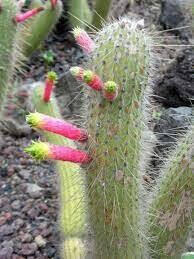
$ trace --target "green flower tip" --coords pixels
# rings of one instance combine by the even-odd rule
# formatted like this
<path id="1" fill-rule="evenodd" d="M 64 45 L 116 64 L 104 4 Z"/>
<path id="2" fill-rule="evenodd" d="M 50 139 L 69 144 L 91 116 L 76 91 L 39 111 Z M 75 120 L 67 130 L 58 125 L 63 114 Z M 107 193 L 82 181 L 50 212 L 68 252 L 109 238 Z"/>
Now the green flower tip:
<path id="1" fill-rule="evenodd" d="M 75 76 L 79 75 L 80 69 L 80 67 L 76 66 L 70 68 L 70 73 L 74 76 Z"/>
<path id="2" fill-rule="evenodd" d="M 77 28 L 74 28 L 72 32 L 75 38 L 81 34 L 81 33 L 86 32 L 84 30 L 79 27 L 75 27 Z"/>
<path id="3" fill-rule="evenodd" d="M 56 82 L 58 78 L 57 74 L 53 71 L 51 71 L 47 73 L 47 79 L 51 80 L 55 82 Z"/>
<path id="4" fill-rule="evenodd" d="M 32 127 L 36 127 L 40 124 L 41 120 L 40 114 L 37 112 L 33 113 L 30 113 L 30 114 L 26 116 L 26 122 Z"/>
<path id="5" fill-rule="evenodd" d="M 25 148 L 24 151 L 31 155 L 31 156 L 37 160 L 44 160 L 48 158 L 49 152 L 49 145 L 48 143 L 40 142 L 34 142 L 34 140 L 30 146 Z"/>
<path id="6" fill-rule="evenodd" d="M 104 85 L 104 90 L 105 90 L 109 93 L 115 93 L 116 92 L 118 87 L 117 88 L 117 84 L 113 81 L 107 81 Z"/>
<path id="7" fill-rule="evenodd" d="M 85 83 L 90 83 L 94 75 L 94 74 L 91 70 L 87 70 L 85 71 L 84 71 L 83 75 L 83 79 Z"/>

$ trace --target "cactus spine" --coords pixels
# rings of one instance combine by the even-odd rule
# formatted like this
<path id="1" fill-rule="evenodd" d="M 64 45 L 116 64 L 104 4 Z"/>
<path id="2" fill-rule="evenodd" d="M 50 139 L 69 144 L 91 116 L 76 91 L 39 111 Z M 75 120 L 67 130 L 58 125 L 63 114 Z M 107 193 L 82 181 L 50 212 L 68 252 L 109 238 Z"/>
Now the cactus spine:
<path id="1" fill-rule="evenodd" d="M 21 30 L 21 35 L 24 37 L 23 52 L 25 56 L 30 56 L 34 50 L 38 48 L 40 44 L 47 36 L 50 33 L 54 26 L 56 24 L 62 13 L 62 4 L 61 0 L 57 0 L 57 2 L 54 8 L 52 6 L 51 2 L 47 1 L 45 5 L 41 5 L 44 6 L 44 11 L 42 11 L 40 15 L 38 15 L 26 24 L 26 28 Z M 36 6 L 40 5 L 37 1 Z"/>
<path id="2" fill-rule="evenodd" d="M 62 238 L 62 242 L 61 257 L 66 259 L 73 258 L 78 259 L 85 258 L 86 250 L 84 242 L 87 234 L 87 205 L 85 191 L 85 184 L 84 173 L 79 165 L 74 163 L 57 161 L 56 164 L 56 170 L 58 174 L 59 180 L 60 203 L 59 226 Z M 37 111 L 56 118 L 61 118 L 60 112 L 55 98 L 53 95 L 49 102 L 44 102 L 43 98 L 44 88 L 44 83 L 37 83 L 33 91 L 32 101 Z M 44 131 L 43 135 L 50 143 L 58 145 L 68 146 L 73 148 L 75 147 L 74 143 L 70 140 L 58 135 Z"/>
<path id="3" fill-rule="evenodd" d="M 140 227 L 139 223 L 140 217 L 139 202 L 138 202 L 140 178 L 139 167 L 138 163 L 140 154 L 141 143 L 141 133 L 144 127 L 143 119 L 143 112 L 144 108 L 143 103 L 143 95 L 147 93 L 146 86 L 148 79 L 148 70 L 151 60 L 151 39 L 146 31 L 140 28 L 139 22 L 131 21 L 125 17 L 118 21 L 104 27 L 101 31 L 97 33 L 95 41 L 96 46 L 91 55 L 91 62 L 87 64 L 86 68 L 96 72 L 103 82 L 114 81 L 118 86 L 118 97 L 113 101 L 109 101 L 103 98 L 101 93 L 91 90 L 87 91 L 87 96 L 90 101 L 88 119 L 89 146 L 93 161 L 88 170 L 87 176 L 89 192 L 89 199 L 91 219 L 97 246 L 97 257 L 102 258 L 142 258 L 144 251 L 140 235 Z"/>
<path id="4" fill-rule="evenodd" d="M 18 27 L 16 23 L 14 23 L 14 17 L 17 15 L 18 9 L 16 1 L 8 0 L 2 0 L 4 1 L 0 1 L 0 29 L 1 33 L 0 40 L 0 112 L 2 111 L 3 105 L 5 101 L 8 88 L 11 82 L 10 81 L 13 75 L 14 70 L 15 66 L 15 55 L 14 57 L 16 45 L 15 47 L 16 41 L 17 27 Z"/>
<path id="5" fill-rule="evenodd" d="M 194 138 L 194 126 L 180 142 L 175 150 L 174 155 L 170 154 L 170 160 L 168 160 L 164 168 L 161 172 L 161 176 L 157 184 L 153 193 L 153 198 L 148 208 L 148 222 L 147 220 L 149 235 L 151 237 L 150 244 L 151 251 L 154 251 L 153 258 L 179 258 L 184 248 L 187 235 L 191 227 L 191 223 L 194 216 L 194 211 L 192 210 L 194 183 L 193 179 L 194 167 L 194 152 L 193 148 Z"/>

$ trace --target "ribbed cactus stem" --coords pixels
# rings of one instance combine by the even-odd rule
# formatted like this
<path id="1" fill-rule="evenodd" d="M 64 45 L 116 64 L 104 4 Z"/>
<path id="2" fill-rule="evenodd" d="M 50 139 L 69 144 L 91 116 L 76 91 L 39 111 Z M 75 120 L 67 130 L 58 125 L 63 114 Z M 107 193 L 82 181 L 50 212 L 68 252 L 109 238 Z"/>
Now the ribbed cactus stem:
<path id="1" fill-rule="evenodd" d="M 106 21 L 106 19 L 108 15 L 109 10 L 112 2 L 112 0 L 96 0 L 95 3 L 96 1 L 95 8 L 95 12 L 93 16 L 92 25 L 96 28 L 100 29 L 105 21 Z"/>
<path id="2" fill-rule="evenodd" d="M 21 37 L 24 37 L 23 52 L 25 56 L 30 56 L 34 50 L 36 50 L 39 46 L 42 41 L 46 38 L 53 28 L 57 22 L 62 13 L 62 4 L 61 0 L 58 0 L 53 8 L 51 1 L 47 1 L 45 5 L 43 5 L 44 9 L 41 13 L 42 14 L 38 15 L 33 19 L 26 24 L 26 28 L 25 29 L 21 29 Z"/>
<path id="3" fill-rule="evenodd" d="M 15 17 L 19 11 L 18 6 L 16 1 L 8 0 L 3 0 L 5 1 L 0 1 L 0 114 L 6 99 L 6 95 L 10 84 L 11 83 L 10 81 L 13 75 L 15 64 L 15 56 L 16 40 L 17 26 L 18 25 L 13 22 Z"/>
<path id="4" fill-rule="evenodd" d="M 174 153 L 170 152 L 170 161 L 169 159 L 161 171 L 161 175 L 155 188 L 152 199 L 148 208 L 148 220 L 147 222 L 149 234 L 148 234 L 151 238 L 150 247 L 153 254 L 152 258 L 174 258 L 172 259 L 180 258 L 181 253 L 184 251 L 185 243 L 189 230 L 191 230 L 192 220 L 194 216 L 194 212 L 192 206 L 193 202 L 194 186 L 194 151 L 193 147 L 194 139 L 194 127 L 187 134 L 184 138 L 179 141 L 178 145 L 175 149 Z"/>
<path id="5" fill-rule="evenodd" d="M 61 234 L 62 239 L 61 254 L 61 258 L 85 259 L 86 257 L 85 239 L 87 239 L 87 229 L 88 225 L 87 212 L 87 204 L 85 190 L 85 176 L 84 172 L 78 164 L 67 162 L 58 161 L 56 164 L 56 169 L 59 179 L 60 205 L 59 223 L 59 227 Z M 37 83 L 33 91 L 32 100 L 35 107 L 38 112 L 60 119 L 62 119 L 60 113 L 55 97 L 53 95 L 49 102 L 44 102 L 42 98 L 44 91 L 44 83 Z M 52 144 L 66 146 L 71 148 L 75 148 L 74 143 L 70 140 L 58 135 L 48 132 L 44 132 L 43 134 L 47 141 Z"/>
<path id="6" fill-rule="evenodd" d="M 122 17 L 122 19 L 106 26 L 96 36 L 95 43 L 96 47 L 91 54 L 91 59 L 86 67 L 97 74 L 105 84 L 103 91 L 107 99 L 104 99 L 102 93 L 96 92 L 90 89 L 87 90 L 87 97 L 90 101 L 88 119 L 89 147 L 94 160 L 87 171 L 91 219 L 97 246 L 96 258 L 142 258 L 145 253 L 141 238 L 140 213 L 138 197 L 140 181 L 139 162 L 141 146 L 141 136 L 144 125 L 144 99 L 147 93 L 148 70 L 151 62 L 151 49 L 152 41 L 145 29 L 140 28 L 139 23 Z M 110 92 L 115 93 L 110 102 Z"/>

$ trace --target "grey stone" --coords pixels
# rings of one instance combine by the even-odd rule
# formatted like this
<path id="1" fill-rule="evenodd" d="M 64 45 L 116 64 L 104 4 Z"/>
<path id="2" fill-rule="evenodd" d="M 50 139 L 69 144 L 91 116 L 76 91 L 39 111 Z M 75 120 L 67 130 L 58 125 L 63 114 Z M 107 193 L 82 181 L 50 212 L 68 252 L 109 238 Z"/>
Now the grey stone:
<path id="1" fill-rule="evenodd" d="M 31 198 L 39 198 L 41 195 L 42 188 L 36 184 L 33 184 L 29 183 L 28 185 L 27 183 L 27 187 L 26 191 L 29 195 Z"/>

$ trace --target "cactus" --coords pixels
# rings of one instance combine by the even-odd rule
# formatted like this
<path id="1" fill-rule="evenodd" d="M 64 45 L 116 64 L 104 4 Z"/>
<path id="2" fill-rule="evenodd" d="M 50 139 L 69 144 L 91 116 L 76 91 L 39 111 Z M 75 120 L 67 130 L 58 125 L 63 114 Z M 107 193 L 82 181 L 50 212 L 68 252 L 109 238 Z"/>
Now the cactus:
<path id="1" fill-rule="evenodd" d="M 181 259 L 194 259 L 194 252 L 188 252 L 183 254 L 182 253 Z"/>
<path id="2" fill-rule="evenodd" d="M 14 54 L 15 45 L 17 30 L 17 24 L 13 22 L 13 20 L 16 15 L 18 11 L 18 7 L 15 2 L 7 0 L 3 0 L 5 1 L 0 1 L 0 29 L 1 33 L 0 40 L 0 111 L 2 110 L 6 95 L 10 84 L 10 80 L 13 74 L 14 70 L 14 59 L 13 52 Z"/>
<path id="3" fill-rule="evenodd" d="M 46 38 L 49 33 L 50 33 L 54 26 L 56 24 L 62 13 L 62 4 L 61 0 L 57 0 L 56 5 L 55 3 L 54 7 L 51 0 L 49 2 L 48 0 L 44 6 L 43 4 L 44 10 L 41 14 L 42 15 L 37 15 L 35 18 L 30 21 L 26 23 L 25 29 L 21 29 L 21 33 L 20 31 L 21 37 L 25 38 L 24 39 L 23 50 L 24 55 L 28 57 L 29 56 L 33 53 L 33 51 L 37 49 L 42 41 Z M 35 3 L 38 7 L 39 3 L 39 2 Z"/>
<path id="4" fill-rule="evenodd" d="M 94 49 L 91 53 L 91 59 L 85 67 L 86 73 L 84 78 L 84 69 L 73 69 L 73 74 L 88 84 L 90 81 L 93 84 L 94 75 L 98 75 L 102 82 L 105 82 L 99 91 L 95 91 L 86 89 L 86 93 L 87 97 L 90 101 L 88 118 L 89 148 L 93 160 L 88 169 L 87 175 L 89 194 L 89 201 L 92 225 L 94 229 L 94 234 L 96 238 L 97 254 L 97 258 L 141 258 L 145 253 L 141 237 L 140 214 L 141 214 L 138 201 L 140 180 L 139 165 L 139 161 L 141 145 L 141 134 L 144 127 L 144 122 L 143 124 L 145 104 L 144 99 L 149 91 L 146 87 L 148 79 L 148 71 L 151 61 L 151 48 L 152 40 L 146 31 L 141 28 L 141 22 L 131 21 L 125 17 L 118 21 L 104 27 L 96 36 Z M 102 98 L 107 95 L 108 99 Z M 89 73 L 86 69 L 90 69 Z M 114 93 L 113 97 L 110 93 Z"/>
<path id="5" fill-rule="evenodd" d="M 180 142 L 175 150 L 174 154 L 170 153 L 170 157 L 164 167 L 161 171 L 161 175 L 156 185 L 152 194 L 152 198 L 148 208 L 148 217 L 147 221 L 148 229 L 148 234 L 150 237 L 150 247 L 153 254 L 153 258 L 179 258 L 181 253 L 183 251 L 188 233 L 191 227 L 191 222 L 194 215 L 192 208 L 194 184 L 193 179 L 194 167 L 192 168 L 194 160 L 193 144 L 194 142 L 194 126 Z"/>
<path id="6" fill-rule="evenodd" d="M 87 234 L 88 219 L 87 218 L 87 204 L 85 192 L 85 177 L 84 172 L 78 164 L 68 162 L 56 161 L 56 169 L 59 178 L 60 202 L 59 225 L 62 239 L 61 252 L 61 258 L 85 258 L 86 254 L 85 241 Z M 36 111 L 49 115 L 48 116 L 43 115 L 43 118 L 51 119 L 52 123 L 50 130 L 48 127 L 42 133 L 46 140 L 56 147 L 56 145 L 62 145 L 63 152 L 66 145 L 66 152 L 73 149 L 75 150 L 75 146 L 72 141 L 56 134 L 52 134 L 53 128 L 53 122 L 55 118 L 59 118 L 55 121 L 61 125 L 62 125 L 60 112 L 55 98 L 53 95 L 48 102 L 45 102 L 43 98 L 45 89 L 44 83 L 36 83 L 33 91 L 32 100 L 35 107 Z M 40 126 L 40 114 L 37 116 L 33 114 L 27 119 L 33 127 Z M 67 124 L 65 122 L 65 128 L 63 125 L 62 130 L 68 132 Z M 87 158 L 81 150 L 76 152 L 82 152 L 84 159 Z M 48 143 L 45 148 L 48 150 Z M 55 117 L 52 119 L 47 116 Z M 72 127 L 75 131 L 75 126 Z M 84 162 L 83 161 L 76 161 L 78 162 Z M 59 154 L 62 154 L 60 150 Z M 50 158 L 56 159 L 54 158 L 50 156 Z M 42 125 L 47 125 L 43 123 Z M 72 157 L 71 153 L 70 157 Z"/>
<path id="7" fill-rule="evenodd" d="M 10 85 L 13 78 L 14 72 L 16 68 L 20 64 L 21 58 L 21 53 L 19 49 L 20 43 L 23 39 L 20 39 L 18 31 L 19 31 L 19 26 L 18 24 L 39 13 L 43 9 L 39 8 L 37 9 L 33 9 L 30 11 L 25 13 L 19 14 L 19 8 L 18 4 L 14 1 L 6 0 L 2 0 L 4 1 L 0 1 L 0 30 L 1 34 L 0 39 L 0 112 L 1 112 L 6 99 L 6 95 Z"/>
<path id="8" fill-rule="evenodd" d="M 95 11 L 94 15 L 93 16 L 92 25 L 96 28 L 98 29 L 101 28 L 104 22 L 107 18 L 108 14 L 112 1 L 113 0 L 96 0 Z"/>
<path id="9" fill-rule="evenodd" d="M 85 28 L 86 24 L 90 24 L 92 20 L 92 14 L 90 10 L 88 5 L 87 0 L 71 0 L 69 4 L 70 14 L 69 20 L 70 18 L 70 22 L 74 28 L 78 26 L 82 28 Z"/>

